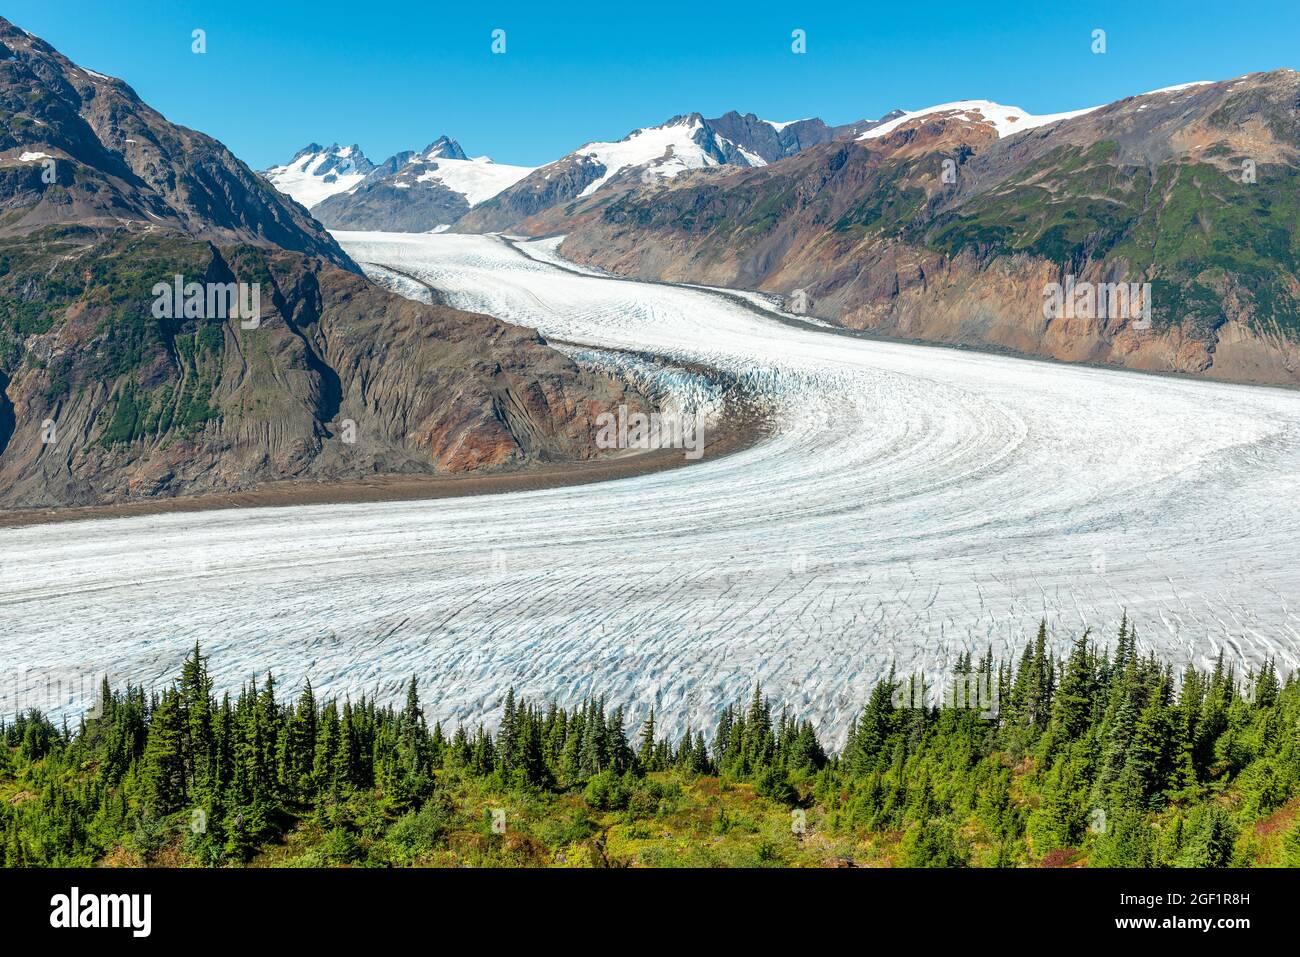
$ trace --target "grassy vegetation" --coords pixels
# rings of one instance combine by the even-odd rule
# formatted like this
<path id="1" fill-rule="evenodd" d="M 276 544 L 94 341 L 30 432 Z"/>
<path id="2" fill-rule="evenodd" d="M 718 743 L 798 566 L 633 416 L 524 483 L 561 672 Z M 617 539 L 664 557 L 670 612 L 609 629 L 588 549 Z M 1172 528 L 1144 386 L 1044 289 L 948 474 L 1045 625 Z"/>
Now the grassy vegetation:
<path id="1" fill-rule="evenodd" d="M 871 188 L 833 223 L 831 228 L 834 232 L 849 234 L 860 240 L 876 236 L 897 236 L 916 221 L 924 209 L 927 199 L 925 190 L 907 184 L 921 172 L 918 161 L 888 163 L 874 171 Z M 938 163 L 933 156 L 927 162 Z"/>
<path id="2" fill-rule="evenodd" d="M 227 323 L 221 319 L 156 318 L 153 314 L 154 286 L 180 275 L 192 282 L 226 274 L 226 264 L 209 244 L 189 240 L 114 232 L 105 235 L 74 227 L 49 229 L 19 240 L 0 241 L 0 371 L 11 377 L 24 370 L 44 375 L 42 394 L 49 405 L 81 389 L 108 386 L 108 400 L 99 415 L 92 443 L 106 448 L 154 436 L 190 434 L 222 413 L 214 399 L 225 363 Z M 226 253 L 243 281 L 273 286 L 264 250 L 240 246 Z M 48 346 L 33 352 L 32 336 L 45 336 Z M 240 329 L 240 335 L 255 341 L 258 334 Z M 47 359 L 41 358 L 51 347 L 56 354 Z"/>
<path id="3" fill-rule="evenodd" d="M 1113 143 L 1102 141 L 1083 152 L 1063 146 L 932 226 L 918 227 L 928 245 L 951 254 L 967 249 L 986 256 L 1025 253 L 1045 258 L 1077 272 L 1086 262 L 1107 259 L 1128 261 L 1131 281 L 1152 280 L 1155 328 L 1177 323 L 1205 336 L 1225 320 L 1224 302 L 1234 290 L 1251 306 L 1251 323 L 1265 330 L 1300 336 L 1300 301 L 1296 300 L 1300 270 L 1300 171 L 1286 165 L 1261 165 L 1253 182 L 1241 182 L 1241 175 L 1209 163 L 1167 163 L 1154 169 L 1117 163 Z M 1227 169 L 1240 170 L 1240 157 L 1227 157 Z"/>

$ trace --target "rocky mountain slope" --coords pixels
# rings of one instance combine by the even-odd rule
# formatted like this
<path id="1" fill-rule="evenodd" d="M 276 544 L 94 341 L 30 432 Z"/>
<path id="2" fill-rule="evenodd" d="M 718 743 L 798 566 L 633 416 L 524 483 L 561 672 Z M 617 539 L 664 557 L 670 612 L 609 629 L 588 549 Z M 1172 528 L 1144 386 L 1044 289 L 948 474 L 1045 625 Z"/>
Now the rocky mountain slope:
<path id="1" fill-rule="evenodd" d="M 733 111 L 710 120 L 697 113 L 676 116 L 661 126 L 636 130 L 618 142 L 592 142 L 554 162 L 536 169 L 495 163 L 486 157 L 469 158 L 457 142 L 444 135 L 420 152 L 399 152 L 363 176 L 338 171 L 338 164 L 361 154 L 358 147 L 323 149 L 313 143 L 302 150 L 287 164 L 264 171 L 268 180 L 304 204 L 321 223 L 333 229 L 423 232 L 449 226 L 463 232 L 498 231 L 554 206 L 627 182 L 672 177 L 683 171 L 724 165 L 759 166 L 790 156 L 813 145 L 855 135 L 902 114 L 897 111 L 882 119 L 832 128 L 817 118 L 777 123 Z"/>
<path id="2" fill-rule="evenodd" d="M 492 319 L 402 299 L 372 284 L 305 210 L 261 180 L 212 138 L 169 124 L 120 82 L 77 67 L 43 42 L 0 20 L 0 487 L 0 507 L 83 505 L 210 491 L 241 491 L 272 480 L 348 481 L 378 474 L 484 471 L 595 457 L 596 415 L 623 402 L 644 410 L 645 400 L 549 348 L 535 332 Z M 256 317 L 212 306 L 224 286 L 260 303 Z M 178 304 L 168 294 L 174 283 L 200 291 Z"/>
<path id="3" fill-rule="evenodd" d="M 459 232 L 481 232 L 505 230 L 526 219 L 578 199 L 621 184 L 669 180 L 686 171 L 724 166 L 759 167 L 797 153 L 803 149 L 870 128 L 871 122 L 832 128 L 816 118 L 781 124 L 762 120 L 753 114 L 742 115 L 733 111 L 712 120 L 695 113 L 677 116 L 660 126 L 636 130 L 618 142 L 590 142 L 559 160 L 539 168 L 463 216 L 453 228 Z"/>
<path id="4" fill-rule="evenodd" d="M 357 269 L 334 241 L 301 207 L 287 200 L 213 138 L 171 123 L 144 103 L 124 82 L 80 68 L 41 40 L 0 18 L 0 236 L 16 236 L 54 223 L 165 229 L 219 242 L 266 243 L 320 257 L 348 269 Z"/>
<path id="5" fill-rule="evenodd" d="M 595 416 L 624 401 L 643 407 L 617 383 L 581 369 L 547 346 L 533 330 L 393 296 L 362 277 L 298 254 L 248 245 L 224 246 L 151 234 L 60 229 L 0 241 L 0 503 L 6 507 L 105 503 L 192 492 L 242 490 L 273 480 L 343 481 L 381 473 L 457 472 L 510 468 L 538 461 L 594 458 Z M 261 284 L 261 320 L 256 330 L 237 319 L 153 319 L 151 288 L 160 274 Z"/>
<path id="6" fill-rule="evenodd" d="M 761 168 L 713 170 L 623 188 L 554 207 L 515 226 L 524 233 L 569 232 L 561 251 L 579 261 L 635 276 L 763 289 L 788 294 L 800 309 L 845 326 L 901 337 L 1252 382 L 1300 385 L 1300 74 L 1286 70 L 1170 89 L 1067 116 L 1039 118 L 973 101 L 900 117 L 851 139 L 823 143 Z M 1110 313 L 1100 307 L 1052 311 L 1046 298 L 1053 284 L 1091 289 L 1118 282 L 1149 284 L 1150 322 L 1135 311 Z"/>
<path id="7" fill-rule="evenodd" d="M 457 142 L 444 135 L 419 152 L 403 152 L 391 157 L 357 183 L 328 197 L 311 208 L 313 215 L 329 228 L 421 232 L 452 224 L 476 205 L 489 199 L 529 174 L 532 168 L 493 163 L 489 157 L 469 158 Z"/>

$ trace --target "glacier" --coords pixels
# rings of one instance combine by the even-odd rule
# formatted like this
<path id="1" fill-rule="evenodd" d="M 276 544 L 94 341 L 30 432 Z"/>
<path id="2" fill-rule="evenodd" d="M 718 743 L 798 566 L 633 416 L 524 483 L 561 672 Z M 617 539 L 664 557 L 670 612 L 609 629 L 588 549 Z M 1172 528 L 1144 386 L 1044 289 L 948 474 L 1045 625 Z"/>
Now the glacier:
<path id="1" fill-rule="evenodd" d="M 1091 626 L 1105 643 L 1127 610 L 1143 650 L 1204 669 L 1221 653 L 1244 668 L 1273 656 L 1284 671 L 1300 663 L 1300 395 L 1296 392 L 1077 366 L 849 336 L 797 321 L 768 296 L 618 279 L 563 262 L 555 239 L 523 243 L 489 235 L 336 233 L 350 256 L 415 299 L 432 286 L 453 305 L 534 327 L 586 361 L 638 353 L 714 369 L 744 382 L 768 410 L 772 433 L 747 449 L 674 470 L 590 485 L 443 500 L 178 513 L 0 529 L 0 712 L 31 705 L 73 717 L 92 705 L 100 676 L 154 685 L 171 679 L 194 642 L 201 641 L 221 690 L 274 670 L 282 693 L 293 694 L 309 676 L 317 693 L 397 699 L 415 675 L 430 721 L 494 724 L 505 690 L 569 706 L 596 692 L 625 707 L 630 728 L 654 706 L 661 732 L 711 728 L 722 705 L 746 695 L 755 682 L 837 744 L 876 680 L 891 668 L 935 676 L 964 651 L 1014 655 L 1046 617 L 1057 649 Z M 662 377 L 687 405 L 711 398 L 692 375 Z"/>

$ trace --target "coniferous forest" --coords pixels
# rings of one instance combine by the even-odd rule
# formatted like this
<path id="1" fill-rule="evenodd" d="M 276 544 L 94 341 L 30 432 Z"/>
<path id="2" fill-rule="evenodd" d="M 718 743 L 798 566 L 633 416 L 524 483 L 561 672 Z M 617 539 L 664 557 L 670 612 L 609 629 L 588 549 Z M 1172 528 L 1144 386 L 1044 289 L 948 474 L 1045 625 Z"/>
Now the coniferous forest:
<path id="1" fill-rule="evenodd" d="M 755 688 L 751 697 L 724 710 L 715 725 L 668 740 L 657 733 L 654 712 L 630 729 L 624 709 L 598 698 L 569 711 L 506 691 L 496 730 L 428 725 L 415 676 L 401 708 L 370 700 L 319 700 L 309 684 L 287 697 L 270 674 L 235 695 L 215 696 L 201 648 L 192 650 L 174 684 L 160 693 L 103 685 L 96 707 L 72 730 L 31 711 L 0 727 L 0 862 L 5 866 L 340 866 L 773 866 L 790 865 L 1206 867 L 1300 865 L 1300 680 L 1269 665 L 1243 675 L 1222 659 L 1208 673 L 1143 656 L 1127 619 L 1111 643 L 1084 633 L 1064 656 L 1053 655 L 1044 624 L 1014 662 L 962 656 L 950 676 L 891 676 L 874 687 L 839 753 L 830 753 L 807 721 L 796 721 Z M 933 699 L 944 679 L 989 691 L 975 708 Z"/>

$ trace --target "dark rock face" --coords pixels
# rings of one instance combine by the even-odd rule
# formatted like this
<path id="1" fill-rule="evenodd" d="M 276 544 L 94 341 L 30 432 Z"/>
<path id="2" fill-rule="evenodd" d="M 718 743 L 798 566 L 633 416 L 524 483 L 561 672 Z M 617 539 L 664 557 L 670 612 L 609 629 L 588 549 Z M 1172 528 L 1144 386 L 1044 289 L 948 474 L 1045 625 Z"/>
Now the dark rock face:
<path id="1" fill-rule="evenodd" d="M 609 379 L 582 370 L 530 330 L 482 316 L 406 300 L 316 258 L 249 245 L 225 247 L 158 235 L 48 230 L 0 242 L 0 342 L 4 347 L 0 386 L 0 507 L 101 504 L 201 492 L 238 491 L 276 480 L 347 481 L 378 474 L 501 471 L 549 460 L 595 458 L 596 415 L 623 402 L 645 409 L 645 402 Z M 154 319 L 152 283 L 175 274 L 202 281 L 261 283 L 261 321 L 255 330 L 232 318 Z"/>
<path id="2" fill-rule="evenodd" d="M 0 236 L 20 235 L 43 226 L 68 223 L 172 229 L 219 242 L 248 242 L 269 244 L 321 257 L 344 268 L 357 269 L 329 235 L 302 208 L 272 188 L 212 137 L 172 124 L 141 101 L 126 83 L 81 69 L 45 43 L 0 18 L 0 40 L 8 51 L 0 60 Z"/>
<path id="3" fill-rule="evenodd" d="M 445 135 L 442 135 L 422 151 L 421 155 L 427 160 L 441 158 L 445 159 L 468 160 L 467 156 L 459 144 Z"/>
<path id="4" fill-rule="evenodd" d="M 437 182 L 403 185 L 390 179 L 371 182 L 364 181 L 354 191 L 329 197 L 313 207 L 313 215 L 328 228 L 346 230 L 377 230 L 403 232 L 425 232 L 437 225 L 454 223 L 471 209 L 462 195 Z"/>
<path id="5" fill-rule="evenodd" d="M 771 163 L 837 137 L 837 129 L 827 126 L 821 119 L 813 118 L 792 122 L 782 126 L 780 130 L 752 113 L 742 115 L 734 110 L 717 118 L 706 121 L 709 126 L 728 140 L 761 157 L 767 162 Z"/>
<path id="6" fill-rule="evenodd" d="M 1126 99 L 1086 114 L 1000 139 L 990 124 L 957 116 L 917 117 L 880 139 L 832 139 L 762 168 L 709 170 L 661 184 L 626 184 L 614 195 L 579 199 L 516 225 L 518 231 L 539 234 L 566 232 L 565 255 L 626 275 L 803 294 L 812 314 L 843 325 L 912 339 L 1008 349 L 1027 354 L 1264 383 L 1300 385 L 1300 261 L 1293 242 L 1300 206 L 1300 74 L 1287 70 Z M 1136 315 L 1045 316 L 1045 289 L 1068 279 L 1081 284 L 1150 283 L 1150 322 Z"/>

